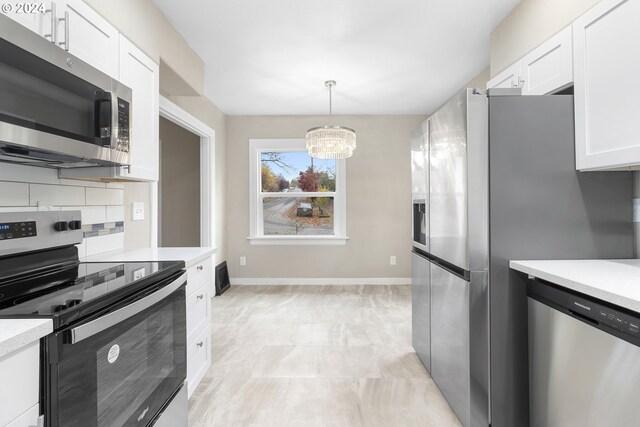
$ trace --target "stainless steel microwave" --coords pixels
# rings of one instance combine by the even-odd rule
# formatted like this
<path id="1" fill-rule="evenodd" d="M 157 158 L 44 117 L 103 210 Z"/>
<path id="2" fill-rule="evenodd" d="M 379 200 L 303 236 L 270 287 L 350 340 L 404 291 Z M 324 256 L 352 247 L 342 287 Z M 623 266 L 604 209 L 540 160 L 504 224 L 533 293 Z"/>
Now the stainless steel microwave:
<path id="1" fill-rule="evenodd" d="M 64 168 L 128 165 L 130 160 L 131 89 L 72 55 L 68 52 L 0 13 L 0 161 L 47 167 Z"/>

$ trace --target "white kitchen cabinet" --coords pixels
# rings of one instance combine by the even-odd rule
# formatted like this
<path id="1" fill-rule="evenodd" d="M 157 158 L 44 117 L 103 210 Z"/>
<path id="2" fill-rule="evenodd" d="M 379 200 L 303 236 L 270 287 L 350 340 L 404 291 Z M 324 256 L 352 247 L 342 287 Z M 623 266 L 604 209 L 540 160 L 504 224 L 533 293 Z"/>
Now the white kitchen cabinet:
<path id="1" fill-rule="evenodd" d="M 497 75 L 487 83 L 487 88 L 522 88 L 522 95 L 540 95 L 552 93 L 569 86 L 573 81 L 572 34 L 571 27 L 567 27 L 529 53 L 520 60 Z"/>
<path id="2" fill-rule="evenodd" d="M 212 257 L 208 257 L 203 260 L 187 268 L 187 287 L 186 291 L 187 323 L 187 369 L 188 395 L 191 396 L 211 364 L 211 344 L 210 340 L 211 326 L 211 290 L 214 284 L 213 267 Z"/>
<path id="3" fill-rule="evenodd" d="M 542 95 L 555 92 L 568 86 L 573 82 L 572 32 L 571 25 L 526 55 L 520 62 L 522 90 L 522 95 Z"/>
<path id="4" fill-rule="evenodd" d="M 56 12 L 58 25 L 56 32 L 56 43 L 72 54 L 113 78 L 117 79 L 119 70 L 118 64 L 119 32 L 96 12 L 80 0 L 56 0 Z"/>
<path id="5" fill-rule="evenodd" d="M 123 36 L 120 36 L 119 49 L 120 63 L 119 81 L 132 89 L 131 118 L 131 132 L 130 136 L 131 152 L 131 167 L 120 169 L 120 177 L 124 179 L 147 181 L 157 181 L 159 177 L 159 67 L 155 62 Z"/>
<path id="6" fill-rule="evenodd" d="M 516 88 L 520 87 L 521 75 L 521 66 L 519 61 L 506 69 L 500 73 L 490 80 L 487 84 L 487 89 L 496 88 Z"/>
<path id="7" fill-rule="evenodd" d="M 43 2 L 44 14 L 40 8 L 34 13 L 25 13 L 25 7 L 32 7 L 31 4 L 39 5 L 39 3 L 19 3 L 22 5 L 18 7 L 18 2 L 6 2 L 13 6 L 11 11 L 3 14 L 34 32 L 52 41 L 51 28 L 56 25 L 57 19 L 55 12 L 55 5 L 52 9 L 51 4 L 55 3 L 53 1 Z"/>
<path id="8" fill-rule="evenodd" d="M 637 21 L 640 16 L 640 0 L 603 0 L 579 18 L 573 23 L 576 154 L 576 169 L 581 170 L 596 170 L 638 168 L 640 164 L 640 110 L 638 102 L 640 98 L 640 86 L 637 81 L 640 74 L 640 28 Z"/>
<path id="9" fill-rule="evenodd" d="M 36 341 L 1 358 L 0 359 L 0 377 L 4 386 L 0 388 L 0 426 L 24 427 L 37 424 L 39 401 L 39 342 Z"/>

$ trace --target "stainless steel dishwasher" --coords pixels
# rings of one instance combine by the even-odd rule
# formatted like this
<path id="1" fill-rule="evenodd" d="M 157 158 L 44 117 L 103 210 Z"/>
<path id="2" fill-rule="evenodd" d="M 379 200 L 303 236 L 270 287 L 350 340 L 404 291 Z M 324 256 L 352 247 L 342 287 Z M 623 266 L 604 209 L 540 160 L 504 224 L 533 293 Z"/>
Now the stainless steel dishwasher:
<path id="1" fill-rule="evenodd" d="M 625 309 L 538 279 L 531 279 L 527 282 L 529 334 L 530 427 L 618 427 L 640 426 L 640 314 Z"/>

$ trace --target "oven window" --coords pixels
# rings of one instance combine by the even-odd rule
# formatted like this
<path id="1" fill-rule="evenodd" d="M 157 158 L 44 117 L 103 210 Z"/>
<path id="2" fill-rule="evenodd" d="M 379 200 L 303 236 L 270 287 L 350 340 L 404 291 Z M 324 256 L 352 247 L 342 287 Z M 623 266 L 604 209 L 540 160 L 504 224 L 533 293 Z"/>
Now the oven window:
<path id="1" fill-rule="evenodd" d="M 174 366 L 173 353 L 174 342 L 172 333 L 173 313 L 170 306 L 155 313 L 97 351 L 96 364 L 98 427 L 110 427 L 116 425 L 124 425 L 132 412 L 136 411 L 170 373 Z"/>
<path id="2" fill-rule="evenodd" d="M 75 344 L 62 343 L 62 358 L 58 364 L 53 366 L 49 376 L 51 386 L 48 397 L 49 417 L 48 427 L 76 426 L 95 427 L 144 426 L 150 421 L 186 379 L 186 329 L 184 286 L 160 303 L 108 329 Z"/>

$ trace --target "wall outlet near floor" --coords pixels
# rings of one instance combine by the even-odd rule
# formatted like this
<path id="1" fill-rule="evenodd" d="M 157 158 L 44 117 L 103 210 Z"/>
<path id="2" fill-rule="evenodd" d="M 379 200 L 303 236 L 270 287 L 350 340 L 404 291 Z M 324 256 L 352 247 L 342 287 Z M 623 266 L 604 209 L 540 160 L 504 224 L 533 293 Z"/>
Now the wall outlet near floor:
<path id="1" fill-rule="evenodd" d="M 396 256 L 390 256 L 389 263 L 391 265 L 396 265 Z"/>
<path id="2" fill-rule="evenodd" d="M 246 258 L 245 256 L 241 256 L 240 259 L 240 265 L 242 266 L 246 266 Z"/>
<path id="3" fill-rule="evenodd" d="M 132 220 L 135 221 L 144 220 L 144 202 L 133 202 L 132 205 Z"/>

